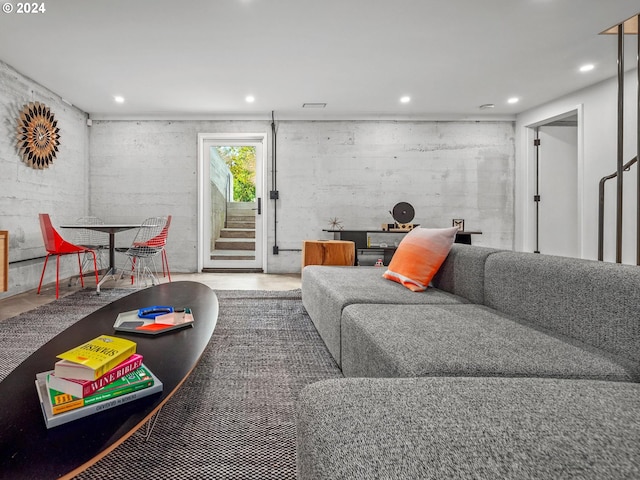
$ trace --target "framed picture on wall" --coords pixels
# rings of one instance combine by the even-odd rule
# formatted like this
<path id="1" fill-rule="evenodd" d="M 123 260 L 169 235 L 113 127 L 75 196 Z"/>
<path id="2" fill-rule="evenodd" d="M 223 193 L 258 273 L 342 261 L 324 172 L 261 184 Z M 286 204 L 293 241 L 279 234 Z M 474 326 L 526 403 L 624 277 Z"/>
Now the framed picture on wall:
<path id="1" fill-rule="evenodd" d="M 460 231 L 464 231 L 464 219 L 453 219 L 452 227 L 457 227 Z"/>

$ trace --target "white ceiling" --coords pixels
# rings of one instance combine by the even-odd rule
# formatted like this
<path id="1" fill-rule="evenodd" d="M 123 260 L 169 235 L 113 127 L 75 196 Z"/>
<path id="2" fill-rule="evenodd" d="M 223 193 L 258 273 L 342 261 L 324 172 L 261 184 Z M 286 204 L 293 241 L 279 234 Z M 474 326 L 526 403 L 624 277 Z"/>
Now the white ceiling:
<path id="1" fill-rule="evenodd" d="M 46 12 L 35 14 L 0 13 L 0 59 L 96 118 L 270 118 L 272 109 L 279 118 L 512 118 L 517 113 L 616 75 L 617 38 L 598 33 L 640 12 L 639 0 L 170 0 L 44 0 Z M 627 36 L 627 67 L 635 68 L 636 36 Z M 304 102 L 327 102 L 326 109 L 301 109 Z M 595 69 L 587 74 L 577 71 L 583 63 L 594 63 Z M 494 110 L 479 110 L 480 104 L 495 103 Z M 522 99 L 513 106 L 505 101 L 514 95 Z M 115 104 L 114 95 L 125 96 L 125 104 Z M 411 103 L 400 104 L 399 97 L 409 94 Z M 244 100 L 249 93 L 257 98 L 251 105 Z M 16 6 L 15 0 L 2 0 Z"/>

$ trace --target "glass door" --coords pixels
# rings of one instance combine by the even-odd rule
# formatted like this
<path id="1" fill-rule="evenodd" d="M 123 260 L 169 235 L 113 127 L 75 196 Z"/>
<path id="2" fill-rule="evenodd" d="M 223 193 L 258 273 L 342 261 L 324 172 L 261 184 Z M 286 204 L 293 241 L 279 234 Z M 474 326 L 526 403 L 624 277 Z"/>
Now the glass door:
<path id="1" fill-rule="evenodd" d="M 263 271 L 263 206 L 262 198 L 263 176 L 263 150 L 264 136 L 246 135 L 201 135 L 200 143 L 201 179 L 201 230 L 200 253 L 202 270 L 230 270 L 235 269 L 255 271 Z"/>

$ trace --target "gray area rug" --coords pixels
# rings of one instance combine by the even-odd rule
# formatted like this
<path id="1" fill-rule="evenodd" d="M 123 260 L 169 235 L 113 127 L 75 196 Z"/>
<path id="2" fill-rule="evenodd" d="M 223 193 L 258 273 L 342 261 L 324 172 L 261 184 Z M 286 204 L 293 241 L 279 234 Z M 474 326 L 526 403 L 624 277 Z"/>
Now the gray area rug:
<path id="1" fill-rule="evenodd" d="M 0 381 L 41 346 L 56 335 L 97 309 L 124 296 L 132 293 L 132 289 L 104 289 L 100 295 L 96 295 L 95 289 L 84 289 L 67 296 L 14 317 L 0 321 Z"/>
<path id="2" fill-rule="evenodd" d="M 144 439 L 144 429 L 137 432 L 103 459 L 77 477 L 81 479 L 292 479 L 296 478 L 295 459 L 295 405 L 298 394 L 306 385 L 324 379 L 342 377 L 341 372 L 326 349 L 302 305 L 300 290 L 283 292 L 271 291 L 228 291 L 218 290 L 220 307 L 219 318 L 212 338 L 198 365 L 182 387 L 163 408 L 149 440 Z M 54 317 L 69 317 L 69 311 L 56 307 L 49 322 L 58 324 Z M 32 339 L 43 344 L 46 338 Z M 13 335 L 14 342 L 21 337 Z"/>

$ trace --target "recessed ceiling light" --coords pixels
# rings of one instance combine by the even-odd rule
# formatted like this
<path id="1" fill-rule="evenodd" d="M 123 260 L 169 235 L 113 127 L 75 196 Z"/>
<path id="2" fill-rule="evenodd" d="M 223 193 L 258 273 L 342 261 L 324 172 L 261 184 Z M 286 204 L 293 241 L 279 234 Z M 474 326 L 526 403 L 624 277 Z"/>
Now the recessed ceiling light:
<path id="1" fill-rule="evenodd" d="M 579 69 L 580 72 L 587 72 L 591 71 L 596 67 L 592 64 L 586 64 L 582 66 Z"/>
<path id="2" fill-rule="evenodd" d="M 404 96 L 400 98 L 400 102 L 403 103 L 409 103 L 411 99 L 410 98 L 409 96 Z"/>
<path id="3" fill-rule="evenodd" d="M 508 99 L 508 103 L 510 104 L 514 104 L 519 102 L 519 98 L 517 97 L 512 97 Z"/>
<path id="4" fill-rule="evenodd" d="M 114 96 L 114 99 L 116 103 L 124 103 L 125 100 L 124 97 L 120 96 Z"/>
<path id="5" fill-rule="evenodd" d="M 253 103 L 255 101 L 255 97 L 251 95 L 248 95 L 245 99 L 247 103 Z"/>
<path id="6" fill-rule="evenodd" d="M 489 103 L 481 105 L 480 104 L 479 108 L 484 110 L 485 109 L 491 109 L 495 108 L 495 104 Z"/>

